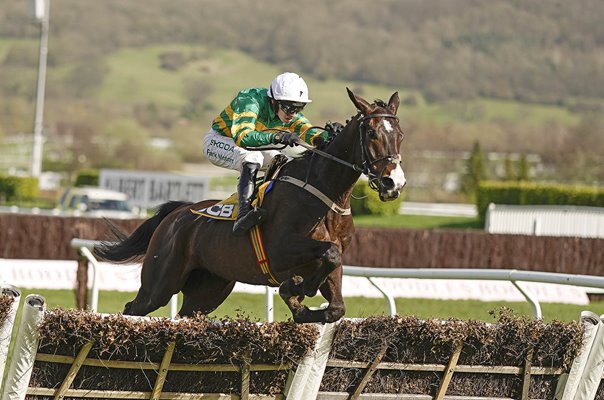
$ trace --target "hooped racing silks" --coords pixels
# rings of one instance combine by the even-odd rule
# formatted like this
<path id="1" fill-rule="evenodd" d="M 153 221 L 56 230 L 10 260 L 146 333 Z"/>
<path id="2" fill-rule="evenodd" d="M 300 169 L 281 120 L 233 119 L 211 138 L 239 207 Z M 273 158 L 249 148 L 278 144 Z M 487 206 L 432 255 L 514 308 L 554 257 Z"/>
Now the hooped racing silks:
<path id="1" fill-rule="evenodd" d="M 256 224 L 262 222 L 263 210 L 255 209 L 251 206 L 251 202 L 255 187 L 256 176 L 258 171 L 267 167 L 271 160 L 279 152 L 273 151 L 256 151 L 277 143 L 277 138 L 280 131 L 286 131 L 294 133 L 307 143 L 314 145 L 316 139 L 319 143 L 329 138 L 329 132 L 319 128 L 313 128 L 308 119 L 300 112 L 296 114 L 290 122 L 282 122 L 276 114 L 271 104 L 265 88 L 251 88 L 240 91 L 230 103 L 213 121 L 212 128 L 204 143 L 204 151 L 209 160 L 216 165 L 240 171 L 238 187 L 239 211 L 238 218 L 234 225 L 233 232 L 238 235 L 242 235 Z"/>

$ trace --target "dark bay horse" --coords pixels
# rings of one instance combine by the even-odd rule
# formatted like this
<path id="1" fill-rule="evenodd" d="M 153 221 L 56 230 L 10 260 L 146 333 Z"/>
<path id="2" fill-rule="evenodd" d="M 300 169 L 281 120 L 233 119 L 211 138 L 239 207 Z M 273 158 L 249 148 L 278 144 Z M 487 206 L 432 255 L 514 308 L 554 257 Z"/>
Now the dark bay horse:
<path id="1" fill-rule="evenodd" d="M 406 181 L 401 165 L 400 148 L 404 136 L 396 116 L 399 105 L 399 93 L 394 93 L 387 104 L 379 100 L 371 103 L 347 89 L 349 97 L 358 110 L 340 133 L 321 150 L 306 151 L 304 155 L 285 164 L 261 206 L 268 212 L 268 217 L 261 227 L 269 268 L 277 282 L 269 282 L 258 266 L 249 236 L 233 236 L 232 221 L 215 221 L 190 212 L 215 204 L 215 199 L 198 203 L 170 202 L 161 206 L 156 214 L 142 224 L 128 237 L 122 236 L 121 241 L 98 246 L 94 251 L 99 258 L 119 263 L 142 260 L 141 286 L 134 300 L 126 304 L 124 314 L 145 315 L 168 303 L 172 295 L 180 291 L 184 294 L 179 316 L 189 316 L 197 312 L 209 313 L 218 307 L 232 291 L 236 281 L 250 284 L 279 286 L 279 293 L 291 311 L 295 322 L 333 322 L 343 317 L 345 309 L 341 292 L 342 280 L 342 254 L 349 244 L 354 230 L 350 207 L 350 199 L 354 185 L 362 173 L 368 176 L 370 187 L 377 191 L 382 201 L 392 200 L 398 197 Z M 301 303 L 304 297 L 316 295 L 318 290 L 329 304 L 324 310 L 311 310 Z M 307 183 L 307 187 L 301 187 L 294 182 Z"/>

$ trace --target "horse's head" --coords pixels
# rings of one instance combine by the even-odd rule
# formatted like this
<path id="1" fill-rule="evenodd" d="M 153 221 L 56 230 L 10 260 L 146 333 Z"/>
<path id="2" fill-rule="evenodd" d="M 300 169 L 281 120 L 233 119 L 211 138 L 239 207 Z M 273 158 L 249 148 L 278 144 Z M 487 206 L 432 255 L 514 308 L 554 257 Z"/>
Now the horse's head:
<path id="1" fill-rule="evenodd" d="M 370 187 L 378 192 L 381 201 L 387 201 L 396 199 L 406 183 L 405 174 L 400 164 L 401 160 L 400 149 L 404 135 L 399 125 L 399 121 L 396 115 L 400 102 L 397 91 L 390 98 L 388 104 L 378 100 L 374 103 L 370 103 L 347 88 L 348 93 L 351 100 L 360 112 L 357 116 L 359 123 L 362 168 L 362 172 L 368 176 Z"/>

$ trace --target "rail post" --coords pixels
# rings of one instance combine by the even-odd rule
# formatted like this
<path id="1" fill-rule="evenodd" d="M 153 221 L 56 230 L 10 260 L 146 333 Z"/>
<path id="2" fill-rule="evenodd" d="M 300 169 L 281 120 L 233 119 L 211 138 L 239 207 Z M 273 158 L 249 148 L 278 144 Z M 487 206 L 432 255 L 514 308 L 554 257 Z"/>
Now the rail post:
<path id="1" fill-rule="evenodd" d="M 13 298 L 13 302 L 8 315 L 2 325 L 0 325 L 0 390 L 2 386 L 2 379 L 8 357 L 9 348 L 11 340 L 13 329 L 15 319 L 19 305 L 21 296 L 21 292 L 14 286 L 6 284 L 2 284 L 0 287 L 0 294 L 9 296 Z"/>
<path id="2" fill-rule="evenodd" d="M 13 349 L 4 387 L 2 393 L 2 400 L 24 400 L 32 373 L 38 345 L 38 326 L 42 320 L 45 310 L 45 300 L 42 296 L 31 294 L 25 298 L 21 320 L 16 338 L 15 345 Z"/>

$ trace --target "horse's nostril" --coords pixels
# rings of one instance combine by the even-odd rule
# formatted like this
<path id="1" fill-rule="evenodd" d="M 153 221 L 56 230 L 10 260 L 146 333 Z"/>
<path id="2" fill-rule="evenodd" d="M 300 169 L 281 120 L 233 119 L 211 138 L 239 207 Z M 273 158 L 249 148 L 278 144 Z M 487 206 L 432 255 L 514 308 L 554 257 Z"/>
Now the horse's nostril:
<path id="1" fill-rule="evenodd" d="M 383 188 L 387 189 L 391 189 L 394 188 L 394 181 L 389 177 L 383 177 L 382 176 L 381 181 Z"/>

